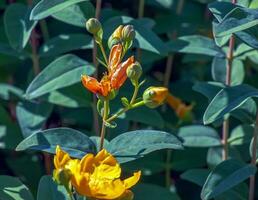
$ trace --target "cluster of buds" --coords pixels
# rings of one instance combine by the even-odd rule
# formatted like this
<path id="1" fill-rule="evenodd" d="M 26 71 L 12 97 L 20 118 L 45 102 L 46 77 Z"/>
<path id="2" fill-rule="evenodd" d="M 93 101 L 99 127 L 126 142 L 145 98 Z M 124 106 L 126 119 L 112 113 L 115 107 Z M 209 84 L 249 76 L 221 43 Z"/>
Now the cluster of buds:
<path id="1" fill-rule="evenodd" d="M 145 81 L 139 82 L 142 74 L 142 68 L 140 63 L 135 60 L 134 56 L 129 57 L 126 61 L 123 61 L 124 56 L 132 45 L 136 34 L 133 25 L 121 25 L 117 27 L 111 35 L 108 40 L 108 45 L 110 49 L 109 57 L 107 57 L 105 51 L 103 47 L 102 42 L 103 31 L 101 23 L 95 18 L 90 18 L 86 23 L 86 27 L 88 31 L 93 35 L 96 42 L 100 47 L 103 56 L 105 60 L 104 64 L 108 70 L 99 82 L 96 78 L 85 75 L 82 76 L 82 82 L 85 87 L 86 88 L 98 96 L 99 100 L 97 107 L 100 114 L 104 116 L 102 112 L 102 108 L 104 104 L 104 101 L 108 101 L 113 99 L 116 95 L 121 86 L 122 86 L 128 77 L 135 89 L 133 96 L 130 102 L 126 97 L 122 97 L 122 103 L 126 106 L 126 110 L 140 106 L 145 105 L 150 108 L 155 108 L 159 106 L 164 103 L 167 97 L 168 93 L 167 88 L 161 87 L 151 87 L 145 90 L 142 96 L 141 101 L 136 97 L 140 87 Z"/>

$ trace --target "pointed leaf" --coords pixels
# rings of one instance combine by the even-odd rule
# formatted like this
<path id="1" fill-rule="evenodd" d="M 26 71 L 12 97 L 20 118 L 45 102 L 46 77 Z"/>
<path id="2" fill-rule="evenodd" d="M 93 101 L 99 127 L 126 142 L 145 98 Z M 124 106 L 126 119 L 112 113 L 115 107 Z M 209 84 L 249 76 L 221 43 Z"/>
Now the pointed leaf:
<path id="1" fill-rule="evenodd" d="M 213 99 L 208 106 L 204 114 L 203 120 L 205 124 L 208 124 L 213 122 L 218 119 L 222 118 L 227 114 L 232 111 L 244 104 L 250 97 L 258 97 L 258 90 L 255 88 L 251 86 L 244 84 L 236 86 L 230 87 L 229 87 L 222 89 Z"/>
<path id="2" fill-rule="evenodd" d="M 30 21 L 29 18 L 30 9 L 26 6 L 22 4 L 16 3 L 15 4 L 11 4 L 6 10 L 4 16 L 4 22 L 6 34 L 8 38 L 10 45 L 15 49 L 19 50 L 19 51 L 25 47 L 30 37 L 31 32 L 36 25 L 38 21 Z"/>
<path id="3" fill-rule="evenodd" d="M 137 159 L 149 153 L 157 150 L 166 149 L 183 149 L 182 144 L 178 138 L 171 134 L 166 132 L 161 131 L 147 130 L 140 130 L 134 131 L 124 133 L 111 140 L 109 146 L 108 144 L 108 149 L 110 153 L 116 157 L 120 163 L 122 163 Z"/>
<path id="4" fill-rule="evenodd" d="M 239 161 L 231 159 L 222 162 L 210 173 L 202 189 L 201 196 L 202 199 L 205 200 L 211 199 L 217 196 L 239 184 L 245 180 L 250 176 L 255 174 L 256 170 L 256 167 L 249 165 L 244 164 Z"/>
<path id="5" fill-rule="evenodd" d="M 70 1 L 64 0 L 50 0 L 52 1 L 46 0 L 41 0 L 32 10 L 30 15 L 30 19 L 35 20 L 39 20 L 47 17 L 70 6 L 77 3 L 85 1 L 88 1 L 86 0 L 68 0 Z"/>
<path id="6" fill-rule="evenodd" d="M 39 97 L 43 95 L 64 87 L 69 86 L 75 83 L 80 82 L 80 78 L 82 74 L 91 75 L 95 69 L 86 61 L 72 54 L 68 54 L 60 57 L 48 65 L 30 84 L 26 91 L 26 98 L 33 99 Z"/>
<path id="7" fill-rule="evenodd" d="M 31 193 L 27 187 L 17 178 L 9 176 L 5 176 L 3 175 L 1 176 L 0 177 L 0 199 L 7 200 L 33 200 L 33 197 Z"/>
<path id="8" fill-rule="evenodd" d="M 90 139 L 89 137 L 82 133 L 76 130 L 69 128 L 53 128 L 55 129 L 50 129 L 43 131 L 35 133 L 25 139 L 17 146 L 16 150 L 19 151 L 28 150 L 28 149 L 44 151 L 50 153 L 55 154 L 55 150 L 57 145 L 60 145 L 62 149 L 68 152 L 71 156 L 71 157 L 82 158 L 85 154 L 90 153 L 94 153 L 96 152 L 96 148 L 94 144 Z"/>

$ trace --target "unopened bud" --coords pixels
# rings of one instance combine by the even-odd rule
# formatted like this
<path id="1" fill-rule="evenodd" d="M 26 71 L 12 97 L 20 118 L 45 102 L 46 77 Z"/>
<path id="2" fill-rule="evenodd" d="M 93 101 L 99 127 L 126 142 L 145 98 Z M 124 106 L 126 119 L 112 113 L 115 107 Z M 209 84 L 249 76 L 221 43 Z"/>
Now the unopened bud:
<path id="1" fill-rule="evenodd" d="M 110 49 L 115 45 L 121 42 L 122 40 L 122 31 L 124 26 L 122 25 L 119 26 L 119 28 L 118 26 L 109 38 L 108 41 L 108 46 Z"/>
<path id="2" fill-rule="evenodd" d="M 143 100 L 146 106 L 150 108 L 155 108 L 163 104 L 167 97 L 168 93 L 168 89 L 164 87 L 149 87 L 148 90 L 147 88 L 143 94 Z"/>
<path id="3" fill-rule="evenodd" d="M 123 28 L 122 32 L 122 36 L 123 40 L 130 42 L 134 40 L 135 36 L 135 31 L 133 26 L 131 25 L 127 25 Z"/>
<path id="4" fill-rule="evenodd" d="M 90 18 L 88 21 L 87 19 L 86 26 L 87 31 L 94 35 L 96 35 L 101 29 L 102 31 L 102 26 L 98 19 L 94 18 Z"/>
<path id="5" fill-rule="evenodd" d="M 128 67 L 126 73 L 127 71 L 127 77 L 130 78 L 130 79 L 134 85 L 135 84 L 139 82 L 138 81 L 142 74 L 142 68 L 139 62 L 136 62 L 134 63 Z"/>
<path id="6" fill-rule="evenodd" d="M 70 180 L 71 176 L 71 174 L 70 170 L 65 169 L 57 170 L 57 169 L 53 171 L 53 178 L 57 183 L 57 184 L 66 186 L 69 185 Z"/>
<path id="7" fill-rule="evenodd" d="M 122 37 L 122 31 L 124 27 L 125 26 L 121 25 L 120 26 L 116 28 L 116 29 L 113 33 L 112 35 L 114 39 L 115 38 L 121 39 Z"/>

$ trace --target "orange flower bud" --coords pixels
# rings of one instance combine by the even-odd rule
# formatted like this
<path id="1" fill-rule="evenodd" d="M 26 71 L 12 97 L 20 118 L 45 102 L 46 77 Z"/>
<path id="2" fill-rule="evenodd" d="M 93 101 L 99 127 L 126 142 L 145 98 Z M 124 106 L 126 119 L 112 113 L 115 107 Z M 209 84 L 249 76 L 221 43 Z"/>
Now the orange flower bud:
<path id="1" fill-rule="evenodd" d="M 155 108 L 163 104 L 167 97 L 168 93 L 168 89 L 164 87 L 149 87 L 148 90 L 147 88 L 143 94 L 143 100 L 146 106 L 150 108 Z"/>
<path id="2" fill-rule="evenodd" d="M 114 45 L 111 50 L 110 52 L 108 64 L 110 66 L 108 66 L 111 70 L 112 71 L 116 69 L 121 60 L 123 52 L 123 48 L 121 44 L 116 44 L 118 45 Z"/>
<path id="3" fill-rule="evenodd" d="M 113 74 L 111 80 L 111 87 L 117 90 L 118 89 L 123 85 L 127 77 L 126 71 L 128 67 L 134 63 L 134 56 L 132 56 L 129 58 L 124 62 L 118 66 L 116 70 Z"/>

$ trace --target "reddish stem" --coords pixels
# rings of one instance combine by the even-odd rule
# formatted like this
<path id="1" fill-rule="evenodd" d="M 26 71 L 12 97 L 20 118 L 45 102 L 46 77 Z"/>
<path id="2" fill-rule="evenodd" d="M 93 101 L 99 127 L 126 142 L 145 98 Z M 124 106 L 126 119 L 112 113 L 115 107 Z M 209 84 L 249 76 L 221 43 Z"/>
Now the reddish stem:
<path id="1" fill-rule="evenodd" d="M 257 146 L 258 129 L 258 113 L 257 111 L 256 117 L 256 121 L 254 131 L 253 137 L 252 150 L 252 155 L 251 164 L 255 166 L 256 166 L 257 152 L 256 150 Z M 255 175 L 254 175 L 250 177 L 249 194 L 249 200 L 254 200 L 255 196 Z"/>

